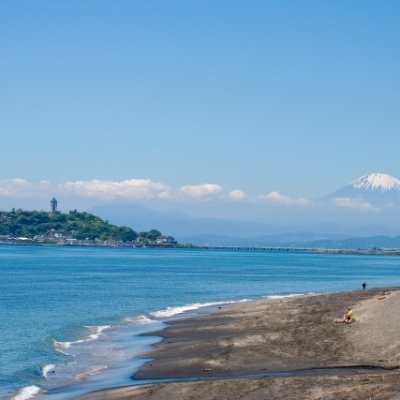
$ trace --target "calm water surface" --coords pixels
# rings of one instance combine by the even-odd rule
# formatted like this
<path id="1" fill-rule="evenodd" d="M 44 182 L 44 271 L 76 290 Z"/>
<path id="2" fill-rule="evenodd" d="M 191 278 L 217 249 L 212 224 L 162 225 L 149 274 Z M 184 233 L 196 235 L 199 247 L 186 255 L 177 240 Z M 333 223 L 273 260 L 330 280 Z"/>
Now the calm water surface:
<path id="1" fill-rule="evenodd" d="M 195 310 L 205 304 L 259 298 L 265 296 L 360 289 L 363 280 L 371 287 L 400 285 L 400 258 L 387 256 L 334 255 L 297 253 L 263 252 L 238 252 L 177 249 L 70 248 L 65 247 L 0 246 L 0 399 L 14 398 L 21 399 L 37 396 L 45 398 L 66 399 L 74 394 L 107 386 L 129 383 L 131 375 L 140 364 L 138 353 L 159 339 L 150 337 L 137 337 L 140 333 L 159 329 L 167 319 L 187 310 Z"/>

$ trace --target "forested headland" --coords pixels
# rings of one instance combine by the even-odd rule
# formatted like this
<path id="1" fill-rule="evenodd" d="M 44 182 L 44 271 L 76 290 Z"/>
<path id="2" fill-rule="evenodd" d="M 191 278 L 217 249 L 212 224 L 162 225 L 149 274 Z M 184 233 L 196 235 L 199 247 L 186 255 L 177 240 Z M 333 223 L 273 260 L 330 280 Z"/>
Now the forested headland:
<path id="1" fill-rule="evenodd" d="M 99 242 L 112 241 L 126 243 L 163 245 L 177 245 L 176 241 L 170 236 L 163 236 L 160 231 L 154 229 L 144 232 L 137 232 L 130 227 L 113 225 L 97 216 L 87 212 L 70 211 L 69 213 L 55 212 L 14 210 L 0 212 L 0 234 L 3 238 L 16 239 L 27 239 L 39 242 L 56 242 L 60 244 L 73 244 L 77 241 L 95 241 Z"/>

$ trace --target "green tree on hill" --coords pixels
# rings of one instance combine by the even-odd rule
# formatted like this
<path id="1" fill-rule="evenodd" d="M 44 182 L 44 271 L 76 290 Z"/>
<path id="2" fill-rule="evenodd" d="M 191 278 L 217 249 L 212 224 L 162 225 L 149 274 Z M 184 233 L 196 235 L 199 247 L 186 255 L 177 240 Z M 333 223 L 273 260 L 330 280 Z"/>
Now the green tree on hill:
<path id="1" fill-rule="evenodd" d="M 51 213 L 40 211 L 33 211 L 13 210 L 10 212 L 1 212 L 2 218 L 0 221 L 0 234 L 14 236 L 24 236 L 29 238 L 33 238 L 38 235 L 45 235 L 52 231 L 73 237 L 77 239 L 93 239 L 128 241 L 136 240 L 137 233 L 129 227 L 121 227 L 113 225 L 92 214 L 85 212 L 80 213 L 76 211 L 66 214 L 58 212 Z"/>
<path id="2" fill-rule="evenodd" d="M 140 231 L 139 236 L 149 240 L 155 240 L 162 235 L 160 231 L 153 229 L 148 232 L 141 232 Z"/>

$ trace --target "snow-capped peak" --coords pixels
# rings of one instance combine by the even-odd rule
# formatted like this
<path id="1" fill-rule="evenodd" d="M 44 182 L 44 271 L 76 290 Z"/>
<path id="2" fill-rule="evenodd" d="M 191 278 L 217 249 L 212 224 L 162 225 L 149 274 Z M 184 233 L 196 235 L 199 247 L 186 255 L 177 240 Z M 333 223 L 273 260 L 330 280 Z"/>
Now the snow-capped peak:
<path id="1" fill-rule="evenodd" d="M 400 190 L 400 180 L 392 176 L 386 174 L 380 173 L 371 173 L 373 174 L 368 174 L 361 177 L 351 183 L 351 186 L 356 189 L 373 190 L 379 190 L 384 192 L 392 190 Z"/>

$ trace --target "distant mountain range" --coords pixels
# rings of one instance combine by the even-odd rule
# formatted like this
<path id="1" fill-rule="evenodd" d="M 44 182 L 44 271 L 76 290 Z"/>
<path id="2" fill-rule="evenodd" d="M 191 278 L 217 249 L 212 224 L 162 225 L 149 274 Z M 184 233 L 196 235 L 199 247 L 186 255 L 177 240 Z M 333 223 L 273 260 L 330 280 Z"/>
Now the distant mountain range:
<path id="1" fill-rule="evenodd" d="M 244 246 L 267 247 L 319 248 L 334 249 L 400 249 L 400 236 L 393 237 L 387 236 L 351 237 L 346 237 L 342 235 L 329 235 L 301 232 L 297 233 L 290 233 L 278 235 L 274 235 L 246 238 L 240 238 L 206 235 L 200 235 L 188 237 L 188 242 L 200 245 L 213 246 Z"/>
<path id="2" fill-rule="evenodd" d="M 225 219 L 197 217 L 190 216 L 178 211 L 161 211 L 148 208 L 135 204 L 109 204 L 107 205 L 97 206 L 89 209 L 94 213 L 113 223 L 131 226 L 137 231 L 148 230 L 156 227 L 163 232 L 167 232 L 180 240 L 191 237 L 195 235 L 214 235 L 227 236 L 236 235 L 246 237 L 265 234 L 266 232 L 283 233 L 285 229 L 264 223 L 236 221 Z"/>
<path id="3" fill-rule="evenodd" d="M 255 246 L 338 248 L 350 249 L 383 248 L 400 248 L 400 238 L 395 224 L 391 230 L 379 216 L 373 220 L 366 214 L 359 225 L 355 225 L 349 222 L 347 226 L 335 226 L 335 216 L 331 215 L 331 221 L 324 224 L 313 223 L 303 224 L 301 229 L 297 226 L 281 226 L 260 222 L 198 217 L 189 216 L 179 211 L 162 211 L 151 209 L 135 204 L 109 204 L 92 208 L 90 211 L 114 224 L 130 226 L 137 231 L 153 229 L 155 227 L 174 236 L 181 243 L 187 242 L 199 245 L 230 246 Z M 381 173 L 373 173 L 362 176 L 346 186 L 329 194 L 318 201 L 322 204 L 329 204 L 338 205 L 352 215 L 356 212 L 350 207 L 356 204 L 367 209 L 385 209 L 394 215 L 399 211 L 400 201 L 400 180 L 392 176 Z M 299 212 L 310 212 L 306 210 Z"/>

